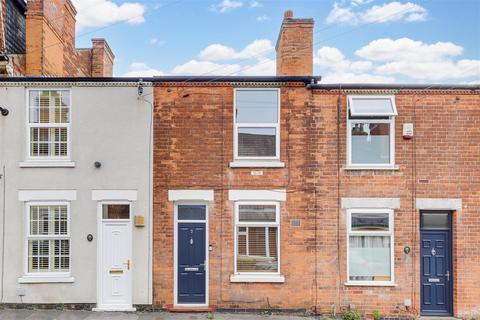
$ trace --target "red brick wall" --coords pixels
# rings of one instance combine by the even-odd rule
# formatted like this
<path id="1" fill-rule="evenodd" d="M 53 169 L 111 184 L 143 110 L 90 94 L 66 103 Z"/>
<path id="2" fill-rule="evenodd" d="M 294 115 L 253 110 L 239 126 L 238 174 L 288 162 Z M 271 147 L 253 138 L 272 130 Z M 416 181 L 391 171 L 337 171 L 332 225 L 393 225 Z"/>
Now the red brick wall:
<path id="1" fill-rule="evenodd" d="M 419 252 L 418 211 L 412 206 L 414 198 L 462 198 L 463 211 L 454 213 L 455 315 L 479 314 L 480 278 L 480 231 L 480 170 L 478 157 L 480 153 L 480 95 L 464 91 L 430 92 L 402 91 L 395 95 L 399 115 L 396 119 L 396 161 L 399 171 L 349 171 L 345 169 L 346 131 L 346 97 L 340 94 L 341 109 L 339 127 L 337 131 L 337 110 L 338 92 L 317 90 L 313 91 L 292 84 L 282 87 L 281 104 L 281 160 L 285 162 L 286 168 L 259 168 L 264 176 L 252 176 L 249 168 L 229 168 L 233 155 L 233 87 L 227 84 L 191 85 L 167 84 L 155 88 L 154 213 L 154 305 L 167 307 L 173 304 L 173 204 L 167 200 L 168 189 L 215 189 L 215 201 L 210 204 L 209 237 L 214 250 L 210 252 L 210 304 L 221 308 L 260 308 L 315 309 L 322 313 L 330 313 L 332 304 L 336 305 L 338 313 L 349 306 L 367 314 L 379 309 L 383 315 L 406 316 L 419 314 Z M 229 278 L 234 269 L 233 204 L 228 198 L 228 189 L 268 189 L 286 188 L 288 201 L 281 203 L 281 273 L 287 278 L 284 284 L 230 283 Z M 402 208 L 395 210 L 395 287 L 346 287 L 346 230 L 345 211 L 339 208 L 340 197 L 399 197 Z M 403 122 L 414 122 L 415 136 L 413 140 L 403 140 L 401 134 Z M 404 299 L 412 299 L 413 307 L 407 311 L 403 305 Z M 291 227 L 291 219 L 300 219 L 301 227 Z M 402 250 L 407 244 L 414 250 L 407 256 Z M 418 179 L 428 179 L 429 183 L 419 183 Z M 337 153 L 337 135 L 339 139 L 339 153 Z"/>

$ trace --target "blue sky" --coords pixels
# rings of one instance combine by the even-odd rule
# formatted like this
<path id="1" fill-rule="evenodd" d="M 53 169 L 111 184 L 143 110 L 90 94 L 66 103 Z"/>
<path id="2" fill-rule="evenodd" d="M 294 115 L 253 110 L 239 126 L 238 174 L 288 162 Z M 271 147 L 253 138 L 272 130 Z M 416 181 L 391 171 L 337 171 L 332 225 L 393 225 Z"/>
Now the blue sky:
<path id="1" fill-rule="evenodd" d="M 252 0 L 74 0 L 78 10 L 77 47 L 90 46 L 90 37 L 105 37 L 116 55 L 114 72 L 115 76 L 145 76 L 167 74 L 190 75 L 229 75 L 233 74 L 256 75 L 274 75 L 275 55 L 274 48 L 284 11 L 288 9 L 294 10 L 294 17 L 311 18 L 315 20 L 314 38 L 315 74 L 323 76 L 325 82 L 479 83 L 480 83 L 480 0 L 421 0 L 400 1 L 352 0 L 298 0 L 292 1 Z"/>

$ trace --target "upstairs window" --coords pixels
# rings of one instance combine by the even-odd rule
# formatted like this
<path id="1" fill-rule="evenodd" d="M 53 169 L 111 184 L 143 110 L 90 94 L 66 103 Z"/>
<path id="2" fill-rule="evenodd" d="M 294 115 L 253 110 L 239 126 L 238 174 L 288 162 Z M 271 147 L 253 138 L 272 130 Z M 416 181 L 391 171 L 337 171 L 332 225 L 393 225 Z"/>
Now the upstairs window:
<path id="1" fill-rule="evenodd" d="M 32 89 L 28 91 L 28 121 L 27 125 L 28 129 L 27 138 L 28 136 L 28 158 L 36 160 L 50 160 L 55 159 L 68 160 L 70 156 L 70 121 L 71 99 L 69 90 L 37 90 Z"/>
<path id="2" fill-rule="evenodd" d="M 235 159 L 279 159 L 280 143 L 279 123 L 280 115 L 280 93 L 279 89 L 236 89 L 235 94 L 234 139 Z"/>
<path id="3" fill-rule="evenodd" d="M 395 163 L 394 158 L 395 147 L 394 136 L 395 132 L 394 125 L 394 119 L 397 114 L 394 96 L 349 96 L 348 99 L 347 150 L 347 165 L 351 167 L 394 167 Z"/>

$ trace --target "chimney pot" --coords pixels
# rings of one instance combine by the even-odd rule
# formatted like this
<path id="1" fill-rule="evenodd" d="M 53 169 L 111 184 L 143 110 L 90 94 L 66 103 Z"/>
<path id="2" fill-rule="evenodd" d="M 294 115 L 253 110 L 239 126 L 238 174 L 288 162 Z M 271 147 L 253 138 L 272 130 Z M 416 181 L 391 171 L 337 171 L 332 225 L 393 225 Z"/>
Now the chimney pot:
<path id="1" fill-rule="evenodd" d="M 292 10 L 288 10 L 284 12 L 284 19 L 292 19 L 293 17 L 293 12 Z"/>

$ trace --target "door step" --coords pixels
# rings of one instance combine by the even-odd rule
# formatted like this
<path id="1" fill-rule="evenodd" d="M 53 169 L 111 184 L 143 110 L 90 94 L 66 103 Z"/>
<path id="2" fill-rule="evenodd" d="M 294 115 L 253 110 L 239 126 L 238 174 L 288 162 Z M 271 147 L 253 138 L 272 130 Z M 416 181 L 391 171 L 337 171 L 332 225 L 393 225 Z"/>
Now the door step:
<path id="1" fill-rule="evenodd" d="M 189 306 L 181 307 L 178 306 L 176 307 L 167 308 L 168 313 L 169 312 L 176 313 L 203 313 L 214 312 L 215 310 L 215 308 L 211 306 L 207 307 L 187 307 Z"/>

